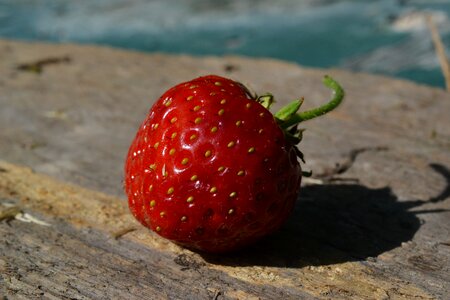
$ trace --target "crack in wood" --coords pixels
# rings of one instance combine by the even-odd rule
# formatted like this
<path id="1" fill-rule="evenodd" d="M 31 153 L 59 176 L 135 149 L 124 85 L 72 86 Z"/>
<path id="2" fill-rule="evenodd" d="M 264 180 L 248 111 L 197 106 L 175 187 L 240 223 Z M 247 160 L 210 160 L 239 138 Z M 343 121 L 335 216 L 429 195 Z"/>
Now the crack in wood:
<path id="1" fill-rule="evenodd" d="M 337 162 L 334 167 L 325 169 L 323 172 L 313 176 L 314 178 L 321 179 L 326 182 L 329 182 L 335 180 L 336 182 L 336 178 L 333 178 L 337 175 L 340 175 L 344 173 L 352 167 L 356 160 L 359 155 L 365 152 L 376 152 L 387 151 L 389 147 L 383 146 L 376 147 L 365 147 L 354 149 L 347 153 L 344 158 L 341 162 Z M 357 179 L 354 180 L 358 181 Z"/>
<path id="2" fill-rule="evenodd" d="M 16 68 L 17 70 L 30 72 L 39 74 L 42 73 L 44 67 L 45 67 L 52 64 L 56 64 L 67 63 L 71 62 L 71 58 L 68 56 L 65 56 L 61 57 L 51 57 L 42 59 L 32 62 L 19 64 Z"/>
<path id="3" fill-rule="evenodd" d="M 222 295 L 222 294 L 220 290 L 217 290 L 214 295 L 212 299 L 213 300 L 217 300 L 220 298 L 218 297 Z"/>
<path id="4" fill-rule="evenodd" d="M 12 206 L 0 211 L 0 222 L 4 221 L 9 224 L 9 222 L 10 222 L 16 218 L 16 216 L 24 212 L 22 210 L 20 207 L 16 206 Z"/>
<path id="5" fill-rule="evenodd" d="M 429 165 L 433 170 L 441 175 L 447 182 L 446 188 L 438 195 L 427 200 L 430 202 L 435 203 L 436 203 L 444 200 L 450 197 L 450 170 L 441 164 L 433 163 Z"/>
<path id="6" fill-rule="evenodd" d="M 205 266 L 205 264 L 204 262 L 200 262 L 194 259 L 193 257 L 186 254 L 179 254 L 174 260 L 175 263 L 183 267 L 181 270 L 183 271 L 191 269 L 198 271 L 201 267 Z"/>

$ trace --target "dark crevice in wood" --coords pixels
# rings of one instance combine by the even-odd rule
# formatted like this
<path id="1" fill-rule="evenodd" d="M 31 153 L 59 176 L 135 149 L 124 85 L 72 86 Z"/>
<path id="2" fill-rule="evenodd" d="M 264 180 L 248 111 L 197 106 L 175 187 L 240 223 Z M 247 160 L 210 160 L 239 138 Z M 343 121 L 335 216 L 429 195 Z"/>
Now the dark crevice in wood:
<path id="1" fill-rule="evenodd" d="M 71 62 L 71 58 L 67 56 L 62 56 L 64 57 L 51 57 L 38 60 L 33 62 L 27 63 L 19 64 L 16 68 L 21 71 L 26 71 L 40 74 L 46 66 L 54 64 L 67 63 Z"/>
<path id="2" fill-rule="evenodd" d="M 359 155 L 365 152 L 374 152 L 387 151 L 389 147 L 383 146 L 379 146 L 377 147 L 365 147 L 361 148 L 353 149 L 345 156 L 341 162 L 336 163 L 334 167 L 326 169 L 322 172 L 313 176 L 314 178 L 321 179 L 327 182 L 333 181 L 337 181 L 339 179 L 334 178 L 334 176 L 343 174 L 349 169 L 350 169 L 356 160 Z"/>

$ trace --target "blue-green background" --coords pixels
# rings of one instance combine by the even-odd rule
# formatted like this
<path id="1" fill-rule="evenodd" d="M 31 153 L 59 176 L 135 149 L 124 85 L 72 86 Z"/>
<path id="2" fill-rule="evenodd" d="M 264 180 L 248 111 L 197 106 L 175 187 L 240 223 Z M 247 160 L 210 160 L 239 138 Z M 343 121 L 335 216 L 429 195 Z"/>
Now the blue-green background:
<path id="1" fill-rule="evenodd" d="M 210 54 L 214 55 L 239 54 L 257 57 L 274 57 L 313 67 L 336 67 L 359 71 L 378 73 L 410 79 L 422 83 L 443 87 L 444 83 L 428 29 L 419 17 L 425 14 L 434 15 L 446 47 L 450 49 L 450 0 L 310 0 L 299 1 L 291 0 L 268 1 L 264 0 L 219 1 L 211 0 L 150 0 L 0 0 L 0 37 L 19 39 L 61 42 L 93 43 L 152 52 L 183 53 L 198 55 Z"/>

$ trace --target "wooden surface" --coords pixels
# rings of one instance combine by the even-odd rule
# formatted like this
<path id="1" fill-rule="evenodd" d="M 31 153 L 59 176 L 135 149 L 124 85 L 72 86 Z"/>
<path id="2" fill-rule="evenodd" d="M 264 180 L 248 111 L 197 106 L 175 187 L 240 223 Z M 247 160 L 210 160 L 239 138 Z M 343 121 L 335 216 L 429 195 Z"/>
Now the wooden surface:
<path id="1" fill-rule="evenodd" d="M 313 70 L 273 60 L 258 60 L 234 57 L 216 58 L 194 58 L 186 56 L 148 55 L 102 48 L 67 45 L 28 44 L 0 40 L 0 194 L 0 210 L 4 220 L 0 224 L 0 294 L 6 299 L 390 299 L 448 299 L 450 292 L 450 104 L 450 95 L 443 91 L 387 78 L 332 70 Z M 306 108 L 325 102 L 330 92 L 321 86 L 320 79 L 326 73 L 334 76 L 346 88 L 347 98 L 343 106 L 325 118 L 308 122 L 302 148 L 307 160 L 305 168 L 314 170 L 314 178 L 304 182 L 296 208 L 288 223 L 278 232 L 242 252 L 220 256 L 202 255 L 179 247 L 156 236 L 138 225 L 128 213 L 122 187 L 123 162 L 129 143 L 152 102 L 169 87 L 178 82 L 209 73 L 225 75 L 246 83 L 259 92 L 271 91 L 276 95 L 278 107 L 300 96 L 306 96 Z"/>

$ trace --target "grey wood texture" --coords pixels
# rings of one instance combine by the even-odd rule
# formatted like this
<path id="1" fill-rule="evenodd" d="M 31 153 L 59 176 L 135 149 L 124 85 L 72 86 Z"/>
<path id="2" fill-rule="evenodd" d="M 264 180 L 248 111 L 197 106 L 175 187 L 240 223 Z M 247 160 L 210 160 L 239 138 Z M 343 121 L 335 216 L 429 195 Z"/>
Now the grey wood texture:
<path id="1" fill-rule="evenodd" d="M 450 292 L 450 95 L 444 91 L 390 78 L 332 70 L 315 70 L 275 60 L 237 57 L 196 57 L 141 53 L 89 46 L 37 44 L 0 40 L 0 211 L 4 218 L 0 225 L 0 294 L 6 299 L 364 299 L 449 299 Z M 298 97 L 305 96 L 305 109 L 326 102 L 331 92 L 321 85 L 321 76 L 329 73 L 345 87 L 347 98 L 339 109 L 320 119 L 305 123 L 306 130 L 301 147 L 306 159 L 305 170 L 313 169 L 313 178 L 304 180 L 295 210 L 288 222 L 279 232 L 238 253 L 226 255 L 205 255 L 186 250 L 160 238 L 137 224 L 128 212 L 122 186 L 123 164 L 128 147 L 139 125 L 153 102 L 171 85 L 207 74 L 219 74 L 241 81 L 260 93 L 271 91 L 277 99 L 275 109 Z"/>

